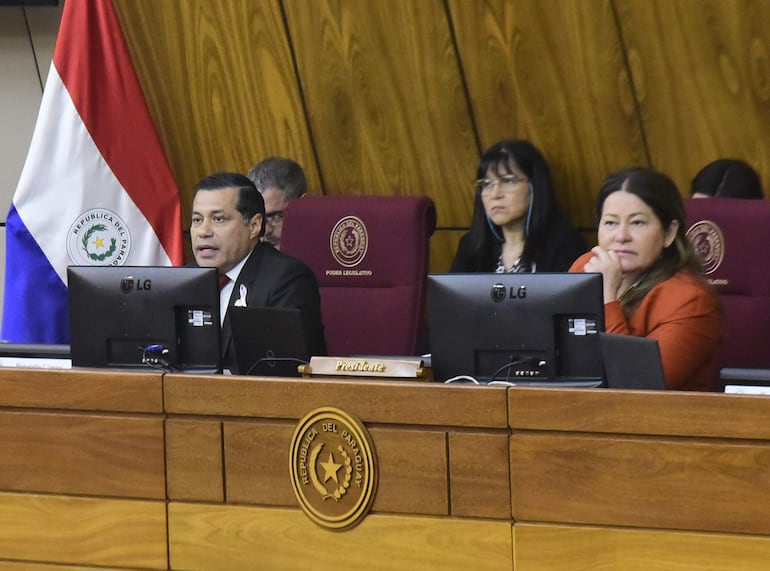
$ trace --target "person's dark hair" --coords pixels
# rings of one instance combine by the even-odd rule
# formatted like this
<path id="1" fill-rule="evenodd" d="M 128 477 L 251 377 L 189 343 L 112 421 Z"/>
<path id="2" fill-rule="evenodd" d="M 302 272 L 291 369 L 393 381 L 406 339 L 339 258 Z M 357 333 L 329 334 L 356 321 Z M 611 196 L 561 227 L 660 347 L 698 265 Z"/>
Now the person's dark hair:
<path id="1" fill-rule="evenodd" d="M 691 183 L 690 195 L 697 193 L 713 197 L 729 198 L 764 199 L 760 178 L 756 171 L 746 162 L 736 159 L 719 159 L 708 164 L 697 173 Z"/>
<path id="2" fill-rule="evenodd" d="M 552 186 L 549 164 L 539 150 L 531 143 L 525 140 L 503 140 L 493 145 L 482 154 L 477 170 L 477 179 L 485 178 L 489 169 L 498 176 L 512 174 L 512 165 L 517 166 L 529 179 L 531 192 L 529 221 L 520 265 L 530 267 L 536 255 L 547 239 L 549 229 L 557 222 L 564 219 L 556 202 Z M 490 226 L 480 194 L 476 192 L 471 226 L 468 235 L 471 249 L 479 268 L 495 267 L 500 253 L 500 243 L 501 229 L 495 225 Z"/>
<path id="3" fill-rule="evenodd" d="M 273 187 L 282 191 L 287 202 L 304 195 L 307 191 L 307 183 L 304 171 L 298 163 L 290 159 L 281 157 L 269 157 L 254 165 L 250 170 L 247 176 L 254 184 L 258 191 L 262 192 L 266 189 Z"/>
<path id="4" fill-rule="evenodd" d="M 681 269 L 686 269 L 698 276 L 702 275 L 701 263 L 686 235 L 686 215 L 683 200 L 674 182 L 666 174 L 647 168 L 628 168 L 611 173 L 602 183 L 596 205 L 597 222 L 601 220 L 604 202 L 611 193 L 623 190 L 634 195 L 644 202 L 654 212 L 665 231 L 673 221 L 679 222 L 675 238 L 669 247 L 665 248 L 657 261 L 639 277 L 636 283 L 627 289 L 619 300 L 624 311 L 628 315 L 633 311 L 652 288 Z"/>
<path id="5" fill-rule="evenodd" d="M 265 213 L 264 199 L 251 180 L 242 174 L 233 172 L 218 172 L 205 177 L 198 182 L 195 188 L 196 192 L 205 191 L 221 190 L 227 188 L 235 188 L 238 192 L 238 198 L 235 209 L 242 215 L 244 225 L 248 225 L 255 214 L 261 214 L 264 221 Z M 260 237 L 264 235 L 265 226 L 263 222 Z"/>

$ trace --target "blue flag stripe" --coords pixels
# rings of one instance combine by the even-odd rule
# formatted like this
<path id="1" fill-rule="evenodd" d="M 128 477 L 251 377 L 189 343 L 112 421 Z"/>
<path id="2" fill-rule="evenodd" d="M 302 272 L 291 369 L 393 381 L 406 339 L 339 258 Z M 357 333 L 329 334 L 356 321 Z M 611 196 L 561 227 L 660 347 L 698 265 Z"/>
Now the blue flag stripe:
<path id="1" fill-rule="evenodd" d="M 67 289 L 30 233 L 17 213 L 15 205 L 11 205 L 6 222 L 6 268 L 2 331 L 2 339 L 20 343 L 46 343 L 65 344 L 69 343 L 69 321 L 67 295 Z"/>

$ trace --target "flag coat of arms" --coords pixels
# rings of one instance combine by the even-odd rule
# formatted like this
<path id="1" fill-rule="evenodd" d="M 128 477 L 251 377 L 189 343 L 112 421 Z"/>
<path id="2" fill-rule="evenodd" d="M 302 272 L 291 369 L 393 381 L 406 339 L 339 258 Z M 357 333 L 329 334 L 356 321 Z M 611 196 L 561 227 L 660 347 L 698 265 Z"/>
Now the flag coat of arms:
<path id="1" fill-rule="evenodd" d="M 6 228 L 6 270 L 2 330 L 2 340 L 20 343 L 69 343 L 69 333 L 66 278 L 67 265 L 182 265 L 183 249 L 179 192 L 147 107 L 120 25 L 111 0 L 79 0 L 65 2 L 56 45 L 28 155 L 8 214 Z"/>

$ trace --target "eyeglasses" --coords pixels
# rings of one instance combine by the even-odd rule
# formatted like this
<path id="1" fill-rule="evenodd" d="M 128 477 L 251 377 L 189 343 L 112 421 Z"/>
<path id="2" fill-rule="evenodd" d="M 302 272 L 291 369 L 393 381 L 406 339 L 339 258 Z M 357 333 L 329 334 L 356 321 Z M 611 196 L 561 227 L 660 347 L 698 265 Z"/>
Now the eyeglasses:
<path id="1" fill-rule="evenodd" d="M 282 221 L 286 212 L 282 210 L 280 211 L 276 211 L 265 214 L 265 223 L 271 225 L 275 225 Z"/>
<path id="2" fill-rule="evenodd" d="M 528 179 L 512 174 L 506 174 L 497 179 L 492 179 L 486 178 L 475 181 L 474 186 L 475 190 L 483 196 L 487 196 L 491 194 L 498 185 L 503 193 L 509 193 L 514 191 L 518 183 L 524 182 Z"/>

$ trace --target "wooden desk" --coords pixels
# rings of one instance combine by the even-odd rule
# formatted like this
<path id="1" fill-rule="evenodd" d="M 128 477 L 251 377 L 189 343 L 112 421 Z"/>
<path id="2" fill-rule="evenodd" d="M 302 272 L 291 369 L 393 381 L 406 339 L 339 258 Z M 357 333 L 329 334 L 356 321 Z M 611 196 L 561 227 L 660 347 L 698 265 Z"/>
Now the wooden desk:
<path id="1" fill-rule="evenodd" d="M 767 569 L 770 562 L 770 463 L 770 398 L 678 392 L 579 391 L 517 389 L 509 392 L 511 482 L 515 544 L 516 570 L 635 569 L 748 570 Z"/>
<path id="2" fill-rule="evenodd" d="M 96 371 L 40 371 L 0 369 L 0 570 L 97 569 L 338 569 L 343 566 L 371 569 L 504 569 L 517 571 L 575 569 L 766 569 L 770 556 L 770 474 L 770 400 L 762 396 L 451 386 L 422 383 L 268 379 Z M 379 465 L 379 484 L 371 512 L 358 527 L 335 533 L 315 525 L 298 507 L 288 475 L 288 447 L 298 419 L 319 406 L 334 406 L 360 417 L 371 433 Z"/>
<path id="3" fill-rule="evenodd" d="M 42 563 L 67 563 L 85 566 L 164 569 L 167 565 L 163 411 L 161 374 L 0 369 L 0 569 L 47 569 Z"/>
<path id="4" fill-rule="evenodd" d="M 253 379 L 242 377 L 211 378 L 168 375 L 165 381 L 168 456 L 170 557 L 172 567 L 183 569 L 338 569 L 342 567 L 366 569 L 510 569 L 512 548 L 508 456 L 508 421 L 505 389 L 482 390 L 417 382 Z M 371 435 L 379 466 L 379 482 L 372 510 L 361 524 L 347 532 L 333 532 L 315 525 L 297 506 L 289 478 L 288 451 L 294 427 L 302 416 L 323 405 L 343 409 L 364 421 Z"/>

